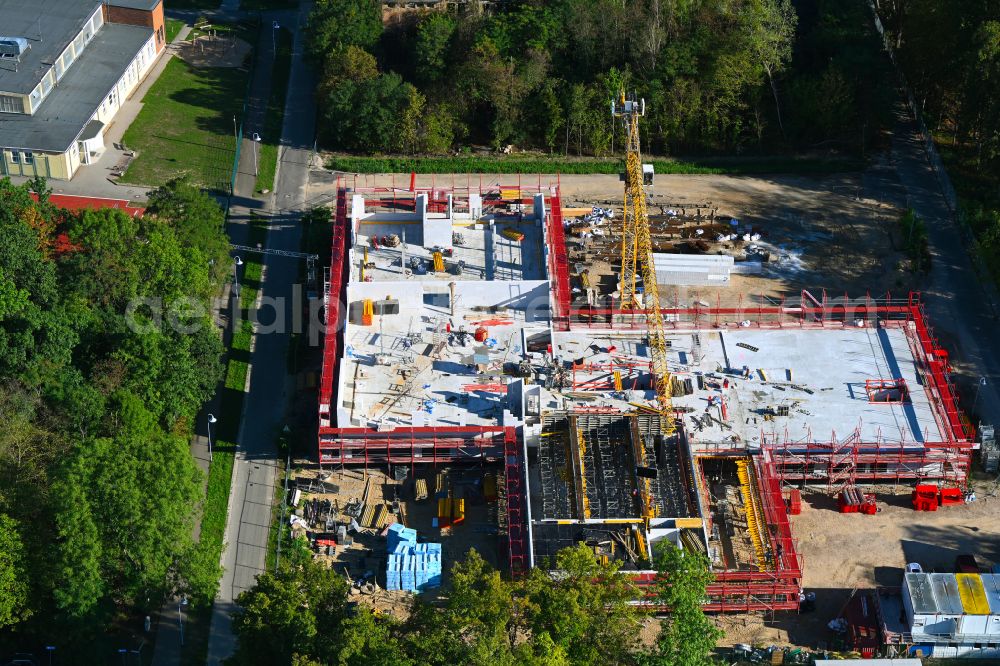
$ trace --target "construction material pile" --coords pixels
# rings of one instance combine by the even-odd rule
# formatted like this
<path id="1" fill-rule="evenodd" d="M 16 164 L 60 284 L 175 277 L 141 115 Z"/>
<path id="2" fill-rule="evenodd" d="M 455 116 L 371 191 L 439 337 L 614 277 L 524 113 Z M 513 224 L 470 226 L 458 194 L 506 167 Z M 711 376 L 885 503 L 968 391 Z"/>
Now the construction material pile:
<path id="1" fill-rule="evenodd" d="M 386 589 L 418 592 L 440 587 L 442 570 L 441 559 L 441 543 L 417 543 L 416 539 L 417 535 L 416 531 L 394 522 L 387 530 L 387 546 Z"/>

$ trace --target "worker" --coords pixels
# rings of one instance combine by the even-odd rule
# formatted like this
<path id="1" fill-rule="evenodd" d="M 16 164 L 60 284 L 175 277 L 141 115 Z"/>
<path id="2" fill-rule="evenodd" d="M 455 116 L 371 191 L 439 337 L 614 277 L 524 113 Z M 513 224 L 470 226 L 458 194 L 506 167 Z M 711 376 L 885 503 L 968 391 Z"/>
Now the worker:
<path id="1" fill-rule="evenodd" d="M 742 375 L 743 379 L 749 379 L 750 377 L 750 370 L 749 366 L 744 365 L 743 367 L 743 371 Z"/>

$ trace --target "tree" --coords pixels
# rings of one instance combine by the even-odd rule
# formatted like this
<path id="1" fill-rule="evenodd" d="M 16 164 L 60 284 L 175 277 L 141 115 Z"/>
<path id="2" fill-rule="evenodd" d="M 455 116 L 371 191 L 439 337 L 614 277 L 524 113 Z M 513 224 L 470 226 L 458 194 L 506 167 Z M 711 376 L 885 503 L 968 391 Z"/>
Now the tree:
<path id="1" fill-rule="evenodd" d="M 56 528 L 55 562 L 52 568 L 53 594 L 56 607 L 69 619 L 79 621 L 93 614 L 105 593 L 105 583 L 102 570 L 103 550 L 87 492 L 88 474 L 79 460 L 71 460 L 62 472 L 54 485 L 52 496 Z"/>
<path id="2" fill-rule="evenodd" d="M 378 68 L 376 58 L 361 47 L 351 44 L 351 45 L 336 47 L 327 54 L 322 70 L 322 76 L 317 89 L 318 95 L 322 98 L 329 96 L 339 84 L 345 81 L 360 83 L 372 80 L 378 76 Z"/>
<path id="3" fill-rule="evenodd" d="M 565 119 L 562 106 L 557 93 L 557 83 L 548 79 L 540 90 L 540 101 L 538 108 L 541 118 L 539 122 L 542 128 L 545 145 L 551 155 L 558 143 L 560 131 L 565 124 Z"/>
<path id="4" fill-rule="evenodd" d="M 216 199 L 202 191 L 185 178 L 172 180 L 150 193 L 147 208 L 147 215 L 163 221 L 173 229 L 180 247 L 190 254 L 191 261 L 197 262 L 199 267 L 210 266 L 212 295 L 218 291 L 231 270 L 228 238 L 225 234 L 225 213 Z"/>
<path id="5" fill-rule="evenodd" d="M 707 666 L 713 663 L 710 655 L 722 633 L 705 615 L 702 609 L 706 587 L 712 579 L 707 558 L 703 554 L 689 551 L 683 551 L 665 540 L 659 543 L 655 549 L 654 562 L 658 574 L 654 589 L 654 593 L 658 602 L 668 607 L 670 613 L 663 620 L 655 649 L 648 661 L 649 665 L 678 666 Z"/>
<path id="6" fill-rule="evenodd" d="M 348 80 L 341 82 L 332 89 L 321 106 L 325 121 L 324 133 L 330 138 L 332 144 L 342 149 L 387 152 L 394 150 L 414 151 L 418 137 L 420 113 L 425 100 L 415 87 L 405 82 L 397 73 L 382 74 L 371 80 L 361 83 Z"/>
<path id="7" fill-rule="evenodd" d="M 789 0 L 751 0 L 743 14 L 747 40 L 757 63 L 765 71 L 774 99 L 778 122 L 783 136 L 785 132 L 777 86 L 775 78 L 790 58 L 796 23 L 796 15 Z"/>
<path id="8" fill-rule="evenodd" d="M 367 49 L 375 45 L 382 33 L 381 3 L 376 0 L 321 0 L 314 5 L 307 21 L 307 48 L 315 60 L 322 62 L 326 54 L 339 47 L 354 45 Z"/>
<path id="9" fill-rule="evenodd" d="M 0 514 L 0 628 L 9 628 L 17 625 L 32 614 L 29 599 L 28 573 L 25 567 L 25 558 L 24 547 L 20 536 L 17 522 L 5 514 Z"/>
<path id="10" fill-rule="evenodd" d="M 210 297 L 228 271 L 228 244 L 218 203 L 184 182 L 171 183 L 153 194 L 150 215 L 138 220 L 116 210 L 73 212 L 59 209 L 48 201 L 44 182 L 32 183 L 41 201 L 33 201 L 27 188 L 0 178 L 0 345 L 0 544 L 0 625 L 16 626 L 21 641 L 38 642 L 59 631 L 69 645 L 87 646 L 117 615 L 133 612 L 138 604 L 157 603 L 169 582 L 168 571 L 191 577 L 189 590 L 214 590 L 219 573 L 218 560 L 198 552 L 192 542 L 193 518 L 201 496 L 201 476 L 189 453 L 190 418 L 211 393 L 221 373 L 221 340 L 204 310 L 177 318 L 178 325 L 195 325 L 188 333 L 167 325 L 143 332 L 126 317 L 130 303 L 144 297 L 165 297 L 164 314 Z M 135 324 L 153 323 L 162 310 L 154 308 L 132 318 Z M 199 565 L 174 571 L 175 562 L 182 556 Z M 12 576 L 28 587 L 8 584 Z M 212 275 L 213 259 L 222 275 Z"/>
<path id="11" fill-rule="evenodd" d="M 562 551 L 555 557 L 556 574 L 535 568 L 526 579 L 506 580 L 473 550 L 452 567 L 450 583 L 436 603 L 415 596 L 408 618 L 402 622 L 378 614 L 361 604 L 348 611 L 346 582 L 339 575 L 314 562 L 308 550 L 275 573 L 267 572 L 258 577 L 255 587 L 241 595 L 234 625 L 239 643 L 233 663 L 246 664 L 316 663 L 361 666 L 388 664 L 432 666 L 470 665 L 475 666 L 549 666 L 634 664 L 642 653 L 638 643 L 638 618 L 641 611 L 631 603 L 638 593 L 629 578 L 620 575 L 615 565 L 598 564 L 590 550 L 581 546 Z"/>
<path id="12" fill-rule="evenodd" d="M 457 25 L 455 19 L 449 14 L 443 12 L 433 11 L 425 15 L 419 24 L 413 48 L 413 55 L 415 63 L 415 71 L 417 79 L 426 84 L 433 84 L 442 80 L 448 67 L 451 50 L 451 44 Z"/>
<path id="13" fill-rule="evenodd" d="M 234 616 L 233 628 L 239 641 L 231 663 L 243 665 L 267 665 L 290 663 L 296 654 L 300 662 L 309 657 L 326 662 L 343 647 L 343 625 L 347 615 L 347 585 L 343 577 L 309 558 L 293 564 L 286 564 L 277 572 L 264 572 L 259 576 L 253 588 L 241 594 L 238 599 L 239 609 Z"/>
<path id="14" fill-rule="evenodd" d="M 427 109 L 423 116 L 420 126 L 420 135 L 418 140 L 421 152 L 436 154 L 442 154 L 450 150 L 455 140 L 456 121 L 448 105 L 438 104 Z"/>

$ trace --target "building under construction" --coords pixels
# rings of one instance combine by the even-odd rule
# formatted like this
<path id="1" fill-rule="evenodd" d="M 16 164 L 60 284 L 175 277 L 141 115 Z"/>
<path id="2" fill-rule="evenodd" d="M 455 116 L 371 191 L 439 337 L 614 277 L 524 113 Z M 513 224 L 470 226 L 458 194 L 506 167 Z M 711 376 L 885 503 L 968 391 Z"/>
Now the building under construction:
<path id="1" fill-rule="evenodd" d="M 319 410 L 318 462 L 322 466 L 407 467 L 414 476 L 442 466 L 480 467 L 498 475 L 500 547 L 513 575 L 549 563 L 559 549 L 582 541 L 644 583 L 652 580 L 651 553 L 661 540 L 708 554 L 715 574 L 706 608 L 712 612 L 798 609 L 803 566 L 789 522 L 784 492 L 809 483 L 835 490 L 857 483 L 966 482 L 974 434 L 960 411 L 947 360 L 926 320 L 918 295 L 834 299 L 804 292 L 794 301 L 765 305 L 736 297 L 681 306 L 681 296 L 661 291 L 658 313 L 662 334 L 651 333 L 649 310 L 623 306 L 619 297 L 593 293 L 585 265 L 569 263 L 565 217 L 583 212 L 562 209 L 558 182 L 458 187 L 366 189 L 339 183 L 330 270 L 325 297 L 326 330 Z M 654 360 L 653 335 L 659 335 L 664 357 Z"/>

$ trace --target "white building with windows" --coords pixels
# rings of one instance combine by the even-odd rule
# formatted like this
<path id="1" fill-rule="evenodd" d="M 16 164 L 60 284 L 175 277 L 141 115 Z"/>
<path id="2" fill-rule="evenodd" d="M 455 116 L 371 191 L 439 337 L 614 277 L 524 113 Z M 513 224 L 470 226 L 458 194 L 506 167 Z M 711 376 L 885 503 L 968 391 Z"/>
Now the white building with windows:
<path id="1" fill-rule="evenodd" d="M 164 47 L 162 0 L 112 0 L 107 4 L 92 0 L 0 0 L 0 175 L 39 176 L 56 179 L 71 179 L 81 166 L 95 162 L 104 151 L 104 135 L 120 107 L 147 74 Z"/>

